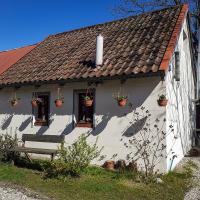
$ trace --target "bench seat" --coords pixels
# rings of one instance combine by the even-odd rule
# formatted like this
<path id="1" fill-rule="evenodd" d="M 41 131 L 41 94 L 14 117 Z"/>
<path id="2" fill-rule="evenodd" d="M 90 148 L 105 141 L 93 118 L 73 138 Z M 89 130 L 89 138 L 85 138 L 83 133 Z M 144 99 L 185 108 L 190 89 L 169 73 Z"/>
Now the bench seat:
<path id="1" fill-rule="evenodd" d="M 43 154 L 48 154 L 46 155 L 51 154 L 57 154 L 58 152 L 58 150 L 48 149 L 36 148 L 22 147 L 15 147 L 17 148 L 10 150 L 13 151 L 27 153 Z"/>
<path id="2" fill-rule="evenodd" d="M 24 146 L 26 141 L 37 142 L 41 142 L 56 143 L 60 143 L 64 142 L 64 135 L 59 136 L 57 135 L 43 135 L 27 134 L 23 134 L 22 137 L 22 141 L 24 142 Z M 29 160 L 31 160 L 31 159 L 28 154 L 29 153 L 37 154 L 41 154 L 50 155 L 51 156 L 51 160 L 53 160 L 55 156 L 58 152 L 58 150 L 54 149 L 36 148 L 27 147 L 23 146 L 24 147 L 17 147 L 13 149 L 9 149 L 9 151 L 18 152 L 20 153 L 24 153 Z"/>

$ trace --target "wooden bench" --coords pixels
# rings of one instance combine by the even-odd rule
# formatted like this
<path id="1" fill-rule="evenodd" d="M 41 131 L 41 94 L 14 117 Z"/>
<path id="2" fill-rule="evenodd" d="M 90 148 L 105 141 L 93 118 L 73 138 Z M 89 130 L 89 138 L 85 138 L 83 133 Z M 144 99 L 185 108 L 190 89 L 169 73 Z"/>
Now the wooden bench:
<path id="1" fill-rule="evenodd" d="M 28 154 L 28 153 L 41 154 L 49 155 L 51 156 L 51 160 L 53 160 L 55 156 L 58 152 L 58 150 L 50 149 L 39 148 L 35 148 L 25 147 L 25 142 L 27 141 L 36 142 L 40 142 L 57 143 L 62 143 L 64 140 L 65 135 L 43 135 L 27 134 L 23 134 L 22 136 L 22 140 L 24 144 L 23 145 L 22 147 L 16 147 L 15 149 L 9 150 L 11 151 L 20 152 L 25 154 L 27 158 L 31 161 L 31 159 Z"/>

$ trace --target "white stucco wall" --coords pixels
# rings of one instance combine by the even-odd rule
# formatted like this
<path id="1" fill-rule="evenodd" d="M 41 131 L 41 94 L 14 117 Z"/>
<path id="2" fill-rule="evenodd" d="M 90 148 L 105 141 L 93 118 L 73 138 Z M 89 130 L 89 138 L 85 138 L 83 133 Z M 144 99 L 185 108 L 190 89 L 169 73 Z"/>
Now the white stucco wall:
<path id="1" fill-rule="evenodd" d="M 185 21 L 183 25 L 181 33 L 175 50 L 180 52 L 180 81 L 177 82 L 174 78 L 175 62 L 174 54 L 170 64 L 169 70 L 166 75 L 166 89 L 168 100 L 167 110 L 166 115 L 167 120 L 166 122 L 168 133 L 166 138 L 167 146 L 167 170 L 173 169 L 176 165 L 190 149 L 192 144 L 192 140 L 193 132 L 195 125 L 195 106 L 191 99 L 195 99 L 195 87 L 193 74 L 192 69 L 191 57 L 189 43 L 188 27 L 186 21 Z M 183 29 L 187 35 L 187 39 L 185 41 L 183 38 Z M 171 124 L 174 128 L 168 128 Z M 175 154 L 174 160 L 172 159 Z"/>
<path id="2" fill-rule="evenodd" d="M 16 132 L 20 138 L 23 133 L 30 134 L 47 134 L 58 135 L 62 134 L 66 135 L 65 140 L 67 145 L 71 145 L 73 141 L 77 139 L 80 134 L 90 131 L 91 133 L 88 139 L 90 142 L 94 142 L 97 136 L 99 137 L 98 142 L 99 147 L 104 146 L 102 154 L 106 156 L 103 161 L 96 161 L 97 164 L 103 164 L 104 160 L 114 159 L 112 160 L 125 159 L 127 155 L 132 149 L 125 148 L 124 143 L 128 141 L 130 137 L 123 136 L 124 132 L 130 127 L 130 123 L 133 119 L 129 107 L 122 108 L 118 106 L 112 95 L 120 90 L 120 80 L 112 80 L 108 81 L 105 81 L 100 85 L 96 87 L 95 120 L 95 129 L 93 130 L 86 128 L 73 128 L 72 124 L 73 116 L 72 118 L 73 108 L 73 89 L 87 89 L 87 83 L 73 83 L 67 84 L 60 89 L 64 96 L 64 105 L 60 108 L 55 108 L 54 101 L 57 96 L 57 91 L 58 85 L 44 85 L 36 90 L 33 86 L 20 87 L 17 91 L 17 96 L 21 98 L 20 102 L 16 107 L 12 108 L 8 102 L 8 101 L 12 94 L 13 88 L 6 88 L 0 91 L 0 116 L 1 132 L 5 133 L 9 132 L 13 134 Z M 150 77 L 146 78 L 128 79 L 122 86 L 123 93 L 128 95 L 129 100 L 133 105 L 134 108 L 144 106 L 151 112 L 153 120 L 157 118 L 161 119 L 165 117 L 165 107 L 158 107 L 157 100 L 159 95 L 165 92 L 165 86 L 160 77 Z M 51 92 L 50 101 L 50 116 L 51 122 L 49 127 L 40 127 L 32 125 L 32 108 L 31 106 L 32 92 Z M 57 144 L 41 143 L 33 142 L 35 143 L 27 142 L 26 145 L 32 147 L 53 148 L 57 148 Z M 161 172 L 166 171 L 166 159 L 164 159 L 157 165 Z"/>

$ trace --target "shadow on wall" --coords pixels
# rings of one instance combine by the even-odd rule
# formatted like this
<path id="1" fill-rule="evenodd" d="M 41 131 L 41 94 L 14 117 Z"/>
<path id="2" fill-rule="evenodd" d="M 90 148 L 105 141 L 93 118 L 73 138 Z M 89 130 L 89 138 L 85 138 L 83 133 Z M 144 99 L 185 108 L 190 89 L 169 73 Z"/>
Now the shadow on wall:
<path id="1" fill-rule="evenodd" d="M 101 120 L 101 122 L 99 122 L 95 128 L 90 132 L 91 135 L 96 136 L 100 134 L 102 131 L 103 133 L 103 131 L 106 127 L 111 118 L 109 115 L 104 115 Z"/>
<path id="2" fill-rule="evenodd" d="M 25 121 L 23 121 L 19 127 L 18 131 L 19 130 L 21 132 L 25 130 L 32 121 L 32 117 L 28 117 Z"/>
<path id="3" fill-rule="evenodd" d="M 143 118 L 139 120 L 134 123 L 131 122 L 131 125 L 125 130 L 124 131 L 122 136 L 129 137 L 131 137 L 138 133 L 144 126 L 146 122 L 147 118 L 147 116 L 143 117 Z"/>
<path id="4" fill-rule="evenodd" d="M 14 115 L 9 115 L 7 116 L 2 120 L 1 127 L 2 130 L 6 130 L 9 126 L 12 120 L 13 116 Z"/>
<path id="5" fill-rule="evenodd" d="M 41 126 L 37 132 L 36 131 L 36 135 L 42 135 L 48 130 L 52 123 L 53 123 L 54 119 L 52 116 L 52 113 L 49 117 L 50 121 L 49 119 L 49 123 L 48 126 Z"/>
<path id="6" fill-rule="evenodd" d="M 73 123 L 69 123 L 71 124 L 67 124 L 65 128 L 61 131 L 61 135 L 66 135 L 70 134 L 73 130 Z"/>

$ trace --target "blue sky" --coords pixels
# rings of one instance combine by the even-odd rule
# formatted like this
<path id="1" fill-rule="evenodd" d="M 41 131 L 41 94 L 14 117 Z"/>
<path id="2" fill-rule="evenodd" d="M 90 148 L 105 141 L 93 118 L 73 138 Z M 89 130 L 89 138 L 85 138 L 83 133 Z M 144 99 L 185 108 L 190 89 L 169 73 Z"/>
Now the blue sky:
<path id="1" fill-rule="evenodd" d="M 0 50 L 5 50 L 19 47 L 36 43 L 42 40 L 50 34 L 53 34 L 86 26 L 113 20 L 120 17 L 112 13 L 112 8 L 116 6 L 121 0 L 0 0 Z"/>

